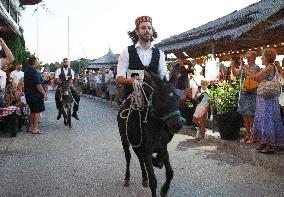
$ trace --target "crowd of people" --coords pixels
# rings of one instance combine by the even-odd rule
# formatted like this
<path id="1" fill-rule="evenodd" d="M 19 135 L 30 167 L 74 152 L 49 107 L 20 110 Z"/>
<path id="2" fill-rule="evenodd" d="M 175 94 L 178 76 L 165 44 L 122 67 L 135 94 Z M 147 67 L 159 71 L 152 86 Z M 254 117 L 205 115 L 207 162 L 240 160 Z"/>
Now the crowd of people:
<path id="1" fill-rule="evenodd" d="M 116 69 L 112 68 L 102 67 L 96 71 L 90 72 L 86 75 L 84 76 L 81 75 L 76 78 L 75 82 L 76 86 L 81 87 L 88 87 L 89 89 L 89 94 L 98 97 L 105 99 L 107 99 L 109 103 L 109 106 L 112 107 L 112 104 L 114 100 L 117 96 L 118 89 L 116 81 Z M 82 91 L 84 94 L 83 88 L 79 88 L 83 90 Z"/>
<path id="2" fill-rule="evenodd" d="M 261 57 L 262 63 L 265 67 L 261 69 L 256 63 L 257 52 L 253 51 L 249 51 L 242 57 L 234 58 L 233 56 L 230 61 L 230 65 L 231 71 L 229 77 L 220 80 L 232 81 L 230 78 L 236 77 L 242 81 L 248 76 L 258 84 L 264 81 L 270 81 L 274 79 L 279 80 L 282 84 L 282 91 L 279 97 L 278 96 L 268 99 L 257 94 L 257 88 L 251 91 L 244 92 L 242 82 L 240 83 L 240 87 L 238 107 L 237 111 L 243 116 L 243 124 L 245 128 L 245 136 L 240 142 L 250 144 L 260 141 L 260 145 L 257 150 L 261 153 L 274 153 L 273 145 L 284 143 L 284 128 L 283 123 L 284 119 L 283 114 L 284 110 L 283 109 L 284 95 L 283 91 L 284 71 L 284 58 L 281 64 L 275 60 L 277 55 L 275 49 L 267 48 L 262 51 Z M 190 102 L 191 106 L 194 110 L 190 115 L 190 125 L 197 126 L 199 131 L 196 136 L 196 141 L 202 141 L 204 138 L 206 130 L 206 120 L 211 109 L 210 106 L 210 97 L 205 93 L 209 90 L 207 89 L 218 85 L 218 81 L 209 81 L 204 78 L 203 71 L 202 69 L 186 69 L 182 60 L 178 60 L 176 65 L 173 68 L 170 75 L 170 80 L 176 88 L 178 93 L 181 95 L 181 104 L 184 105 L 184 101 Z M 246 59 L 246 63 L 242 60 Z"/>
<path id="3" fill-rule="evenodd" d="M 5 58 L 1 58 L 0 83 L 0 107 L 17 106 L 24 112 L 28 105 L 31 111 L 29 128 L 31 133 L 36 134 L 40 134 L 41 132 L 38 127 L 40 114 L 44 110 L 44 100 L 47 100 L 46 92 L 50 86 L 54 90 L 56 85 L 60 87 L 60 75 L 73 83 L 77 86 L 89 86 L 91 94 L 98 97 L 109 99 L 109 106 L 112 107 L 112 103 L 115 98 L 121 102 L 118 89 L 122 86 L 132 85 L 134 78 L 127 77 L 127 70 L 143 70 L 147 64 L 149 69 L 162 78 L 170 81 L 176 89 L 177 94 L 180 96 L 180 106 L 190 106 L 194 109 L 190 115 L 186 115 L 189 124 L 197 127 L 199 131 L 195 139 L 199 142 L 204 140 L 206 129 L 206 121 L 211 110 L 210 103 L 210 97 L 206 94 L 210 88 L 218 85 L 218 80 L 208 81 L 205 77 L 205 73 L 204 68 L 197 64 L 194 66 L 182 59 L 178 59 L 169 73 L 166 63 L 164 53 L 151 45 L 151 41 L 157 36 L 155 31 L 151 26 L 151 18 L 147 16 L 137 18 L 135 23 L 138 28 L 141 24 L 145 25 L 144 29 L 127 32 L 134 44 L 126 48 L 121 54 L 118 60 L 117 69 L 104 67 L 94 72 L 89 72 L 89 75 L 75 77 L 74 71 L 70 69 L 68 59 L 64 58 L 62 63 L 62 67 L 56 71 L 54 77 L 47 74 L 42 75 L 36 70 L 38 63 L 36 57 L 31 57 L 28 61 L 28 67 L 24 74 L 21 64 L 16 65 L 15 70 L 11 72 L 7 80 L 7 65 L 14 60 L 12 53 L 5 43 L 0 37 L 0 43 L 6 56 Z M 262 153 L 274 153 L 273 145 L 284 142 L 283 114 L 284 112 L 284 96 L 283 92 L 284 82 L 284 60 L 280 63 L 275 61 L 277 55 L 275 49 L 267 48 L 263 50 L 261 55 L 262 63 L 265 67 L 261 69 L 256 63 L 257 52 L 253 51 L 249 51 L 242 57 L 233 57 L 230 61 L 230 71 L 226 75 L 220 71 L 219 81 L 223 79 L 230 83 L 232 77 L 237 77 L 241 81 L 249 76 L 252 79 L 257 83 L 272 80 L 276 77 L 282 84 L 282 92 L 280 96 L 272 99 L 265 99 L 257 94 L 257 89 L 249 92 L 245 92 L 240 88 L 238 107 L 238 112 L 243 116 L 243 124 L 245 128 L 245 136 L 240 142 L 250 144 L 258 141 L 262 143 L 257 150 Z M 75 100 L 72 116 L 79 121 L 78 112 L 80 98 L 79 94 L 72 87 L 72 95 Z M 58 111 L 57 120 L 61 118 L 62 110 L 57 90 L 55 98 Z M 243 86 L 242 81 L 239 86 Z M 246 63 L 242 60 L 246 59 Z"/>

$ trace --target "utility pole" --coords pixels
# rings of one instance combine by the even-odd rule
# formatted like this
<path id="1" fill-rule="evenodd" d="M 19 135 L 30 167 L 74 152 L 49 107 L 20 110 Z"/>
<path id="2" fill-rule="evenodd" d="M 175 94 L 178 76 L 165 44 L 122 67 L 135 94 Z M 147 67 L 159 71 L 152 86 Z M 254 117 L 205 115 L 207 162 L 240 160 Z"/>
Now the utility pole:
<path id="1" fill-rule="evenodd" d="M 69 15 L 68 18 L 68 59 L 70 63 L 70 51 L 69 40 L 70 42 L 69 35 Z"/>
<path id="2" fill-rule="evenodd" d="M 36 7 L 37 13 L 37 58 L 39 58 L 39 7 L 37 3 L 37 9 Z"/>

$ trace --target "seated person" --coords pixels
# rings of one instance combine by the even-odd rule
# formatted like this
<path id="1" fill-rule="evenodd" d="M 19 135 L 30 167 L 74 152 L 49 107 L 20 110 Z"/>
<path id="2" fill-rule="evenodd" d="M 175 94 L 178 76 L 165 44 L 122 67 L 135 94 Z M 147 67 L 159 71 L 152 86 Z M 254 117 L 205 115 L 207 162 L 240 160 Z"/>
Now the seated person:
<path id="1" fill-rule="evenodd" d="M 15 106 L 20 107 L 21 103 L 19 99 L 17 98 L 16 93 L 16 89 L 14 85 L 10 84 L 9 86 L 8 84 L 7 90 L 4 97 L 4 102 L 6 107 L 13 106 Z"/>

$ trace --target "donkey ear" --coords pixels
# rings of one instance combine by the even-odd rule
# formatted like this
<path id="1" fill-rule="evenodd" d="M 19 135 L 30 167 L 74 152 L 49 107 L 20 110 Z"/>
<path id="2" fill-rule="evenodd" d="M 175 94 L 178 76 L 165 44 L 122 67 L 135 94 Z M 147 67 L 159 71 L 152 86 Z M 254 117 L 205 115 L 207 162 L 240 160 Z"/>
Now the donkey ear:
<path id="1" fill-rule="evenodd" d="M 151 71 L 147 70 L 145 70 L 144 73 L 145 78 L 145 82 L 147 83 L 154 88 L 156 87 L 156 82 L 154 76 L 153 78 L 153 73 Z"/>
<path id="2" fill-rule="evenodd" d="M 151 76 L 150 71 L 149 71 L 145 69 L 144 74 L 146 77 L 146 78 L 150 80 L 151 78 Z"/>
<path id="3" fill-rule="evenodd" d="M 165 75 L 163 77 L 163 81 L 166 82 L 167 82 L 167 79 Z"/>

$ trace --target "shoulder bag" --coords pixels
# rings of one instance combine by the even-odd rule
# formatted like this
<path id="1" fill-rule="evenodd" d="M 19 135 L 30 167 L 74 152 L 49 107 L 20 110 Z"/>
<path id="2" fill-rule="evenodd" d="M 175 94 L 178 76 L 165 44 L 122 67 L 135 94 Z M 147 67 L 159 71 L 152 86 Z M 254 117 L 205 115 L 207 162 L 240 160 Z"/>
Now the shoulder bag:
<path id="1" fill-rule="evenodd" d="M 266 99 L 270 99 L 274 97 L 279 97 L 281 93 L 281 83 L 279 81 L 279 76 L 277 68 L 276 69 L 276 73 L 273 79 L 274 80 L 268 81 L 264 81 L 259 84 L 257 91 L 257 95 L 258 95 Z"/>

